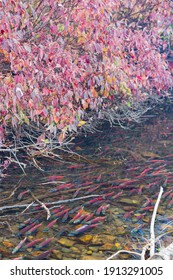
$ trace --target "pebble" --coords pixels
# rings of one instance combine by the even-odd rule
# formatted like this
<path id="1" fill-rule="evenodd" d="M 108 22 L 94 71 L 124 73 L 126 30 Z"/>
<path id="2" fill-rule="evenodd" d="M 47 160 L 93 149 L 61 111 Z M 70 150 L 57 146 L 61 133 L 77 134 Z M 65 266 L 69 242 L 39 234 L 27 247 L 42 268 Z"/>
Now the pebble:
<path id="1" fill-rule="evenodd" d="M 71 251 L 71 249 L 64 247 L 61 249 L 62 253 L 67 253 L 68 255 Z"/>
<path id="2" fill-rule="evenodd" d="M 88 255 L 92 255 L 93 251 L 92 253 L 92 250 L 89 250 L 85 253 Z"/>
<path id="3" fill-rule="evenodd" d="M 71 247 L 71 251 L 77 254 L 81 254 L 81 250 L 76 247 Z"/>
<path id="4" fill-rule="evenodd" d="M 62 260 L 63 256 L 62 252 L 58 250 L 53 250 L 51 256 L 55 259 Z"/>
<path id="5" fill-rule="evenodd" d="M 80 237 L 79 240 L 82 241 L 82 242 L 87 244 L 90 243 L 90 242 L 93 238 L 93 236 L 91 235 L 86 234 L 86 235 Z"/>
<path id="6" fill-rule="evenodd" d="M 104 244 L 104 240 L 98 235 L 94 235 L 96 236 L 93 236 L 91 244 L 92 243 L 94 245 L 103 245 Z"/>
<path id="7" fill-rule="evenodd" d="M 115 245 L 110 243 L 106 243 L 99 248 L 99 249 L 104 251 L 106 250 L 110 250 L 113 251 L 111 250 L 115 251 L 116 249 Z"/>
<path id="8" fill-rule="evenodd" d="M 67 238 L 63 238 L 65 237 L 58 239 L 57 242 L 63 246 L 68 247 L 72 247 L 74 245 L 75 241 L 70 240 Z"/>
<path id="9" fill-rule="evenodd" d="M 8 240 L 4 240 L 2 243 L 5 247 L 9 248 L 14 247 L 14 244 L 12 243 Z"/>
<path id="10" fill-rule="evenodd" d="M 97 253 L 99 251 L 100 247 L 98 246 L 90 246 L 87 248 L 93 252 Z"/>

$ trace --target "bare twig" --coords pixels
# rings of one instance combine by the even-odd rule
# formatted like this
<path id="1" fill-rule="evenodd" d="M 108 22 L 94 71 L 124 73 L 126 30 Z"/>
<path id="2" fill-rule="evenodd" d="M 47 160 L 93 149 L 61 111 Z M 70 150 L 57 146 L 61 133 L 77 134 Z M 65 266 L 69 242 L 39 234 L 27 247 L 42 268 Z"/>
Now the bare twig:
<path id="1" fill-rule="evenodd" d="M 26 169 L 26 164 L 19 161 L 15 153 L 12 152 L 12 153 L 16 159 L 15 161 L 13 158 L 8 157 L 6 158 L 10 160 L 10 162 L 12 162 L 17 163 L 20 167 L 25 175 L 26 175 L 26 173 L 24 169 L 25 167 Z"/>
<path id="2" fill-rule="evenodd" d="M 82 200 L 95 197 L 99 197 L 102 195 L 87 195 L 89 196 L 84 196 L 71 199 L 62 200 L 51 202 L 46 203 L 44 204 L 51 205 L 58 205 L 68 203 L 72 203 L 79 200 Z M 19 205 L 4 206 L 0 207 L 0 211 L 8 210 L 8 209 L 10 210 L 15 208 L 18 209 L 28 207 L 28 204 L 17 204 Z M 40 205 L 40 203 L 33 203 L 32 206 L 36 206 Z M 102 196 L 104 196 L 103 194 Z"/>
<path id="3" fill-rule="evenodd" d="M 6 221 L 2 222 L 0 222 L 0 224 L 7 225 L 9 229 L 13 234 L 14 232 L 11 227 L 9 223 Z"/>
<path id="4" fill-rule="evenodd" d="M 35 195 L 30 191 L 30 193 L 34 200 L 38 202 L 41 206 L 42 207 L 44 208 L 47 214 L 47 219 L 48 221 L 51 216 L 50 210 L 49 210 L 45 204 L 38 199 L 37 199 Z"/>
<path id="5" fill-rule="evenodd" d="M 28 205 L 26 207 L 22 212 L 23 215 L 32 205 L 33 207 L 34 202 L 35 201 L 32 202 Z"/>
<path id="6" fill-rule="evenodd" d="M 1 199 L 0 202 L 8 200 L 16 193 L 17 189 L 21 187 L 21 182 L 23 178 L 24 177 L 20 178 L 19 182 L 17 184 L 14 188 L 13 190 L 8 197 Z"/>
<path id="7" fill-rule="evenodd" d="M 149 240 L 150 246 L 150 257 L 152 257 L 154 255 L 155 251 L 155 236 L 154 227 L 157 211 L 160 201 L 163 191 L 163 187 L 160 187 L 160 191 L 155 205 L 154 208 L 152 217 L 150 227 L 150 242 Z"/>

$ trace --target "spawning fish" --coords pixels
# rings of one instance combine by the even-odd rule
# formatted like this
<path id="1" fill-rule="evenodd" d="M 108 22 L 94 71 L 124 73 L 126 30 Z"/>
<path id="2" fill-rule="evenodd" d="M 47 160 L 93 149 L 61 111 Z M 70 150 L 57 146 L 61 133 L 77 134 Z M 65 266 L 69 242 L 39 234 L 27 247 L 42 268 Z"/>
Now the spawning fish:
<path id="1" fill-rule="evenodd" d="M 36 222 L 35 222 L 31 224 L 27 226 L 26 226 L 20 230 L 18 234 L 16 235 L 20 235 L 19 236 L 23 234 L 29 230 L 37 224 Z"/>
<path id="2" fill-rule="evenodd" d="M 77 224 L 82 222 L 82 220 L 84 220 L 88 215 L 89 214 L 84 214 L 82 215 L 77 219 L 74 221 L 73 220 L 73 224 Z"/>
<path id="3" fill-rule="evenodd" d="M 81 206 L 78 206 L 74 208 L 69 211 L 69 214 L 73 214 L 80 209 L 81 209 Z"/>
<path id="4" fill-rule="evenodd" d="M 73 197 L 72 198 L 78 197 L 77 196 L 79 193 L 81 189 L 82 188 L 78 188 L 73 195 Z"/>
<path id="5" fill-rule="evenodd" d="M 138 180 L 136 179 L 131 179 L 129 180 L 124 182 L 119 185 L 123 187 L 130 185 L 132 183 L 138 182 Z"/>
<path id="6" fill-rule="evenodd" d="M 36 246 L 35 250 L 37 250 L 41 249 L 49 244 L 54 238 L 54 237 L 50 238 L 49 238 L 44 241 L 38 245 Z"/>
<path id="7" fill-rule="evenodd" d="M 98 217 L 94 218 L 93 219 L 86 222 L 88 224 L 95 224 L 104 220 L 105 220 L 106 216 L 102 217 Z"/>
<path id="8" fill-rule="evenodd" d="M 85 193 L 86 195 L 90 194 L 99 188 L 99 186 L 95 186 L 97 187 L 89 188 Z"/>
<path id="9" fill-rule="evenodd" d="M 111 196 L 111 198 L 114 193 L 115 192 L 113 192 L 109 192 L 111 193 L 103 194 L 103 198 L 105 198 Z"/>
<path id="10" fill-rule="evenodd" d="M 135 189 L 130 190 L 129 193 L 130 196 L 138 191 L 138 190 L 134 188 Z"/>
<path id="11" fill-rule="evenodd" d="M 57 187 L 54 188 L 49 191 L 50 192 L 56 192 L 63 189 L 74 187 L 75 186 L 70 183 L 65 183 L 67 184 L 62 184 Z"/>
<path id="12" fill-rule="evenodd" d="M 43 232 L 47 232 L 57 221 L 57 219 L 56 219 L 52 221 L 43 229 Z"/>
<path id="13" fill-rule="evenodd" d="M 43 224 L 41 223 L 39 224 L 38 224 L 33 227 L 26 233 L 27 235 L 27 236 L 32 234 Z"/>
<path id="14" fill-rule="evenodd" d="M 98 208 L 95 212 L 96 215 L 102 215 L 100 214 L 105 215 L 105 213 L 106 209 L 111 205 L 109 204 L 105 205 L 103 205 Z"/>
<path id="15" fill-rule="evenodd" d="M 38 243 L 39 243 L 44 239 L 42 238 L 38 239 L 32 241 L 25 245 L 25 248 L 30 248 L 34 246 Z"/>
<path id="16" fill-rule="evenodd" d="M 80 217 L 83 211 L 83 206 L 78 212 L 69 223 L 72 223 Z"/>
<path id="17" fill-rule="evenodd" d="M 81 222 L 84 223 L 91 219 L 94 215 L 94 213 L 89 213 L 91 214 L 87 214 L 86 218 Z"/>
<path id="18" fill-rule="evenodd" d="M 70 169 L 74 169 L 78 168 L 83 167 L 83 164 L 75 164 L 77 165 L 73 165 L 66 167 Z"/>
<path id="19" fill-rule="evenodd" d="M 88 205 L 93 204 L 104 199 L 103 198 L 102 196 L 100 197 L 101 196 L 97 197 L 85 203 L 85 205 Z"/>
<path id="20" fill-rule="evenodd" d="M 153 169 L 149 167 L 145 169 L 141 172 L 142 173 L 135 178 L 141 178 L 142 177 L 147 173 L 149 173 L 147 172 Z"/>
<path id="21" fill-rule="evenodd" d="M 91 224 L 89 225 L 85 225 L 77 229 L 76 230 L 69 233 L 68 236 L 75 236 L 83 233 L 93 228 L 94 228 L 100 224 Z"/>
<path id="22" fill-rule="evenodd" d="M 134 210 L 130 211 L 124 214 L 123 217 L 123 218 L 128 219 L 134 211 L 132 211 Z"/>
<path id="23" fill-rule="evenodd" d="M 113 199 L 116 199 L 124 192 L 122 191 L 120 192 L 115 195 L 111 197 L 111 201 Z"/>
<path id="24" fill-rule="evenodd" d="M 54 209 L 51 211 L 55 214 L 59 212 L 61 211 L 59 210 L 62 210 L 65 206 L 64 205 L 59 207 L 57 208 L 59 209 Z"/>
<path id="25" fill-rule="evenodd" d="M 53 176 L 48 176 L 44 179 L 47 180 L 52 181 L 60 179 L 63 179 L 65 177 L 62 175 L 51 175 Z"/>
<path id="26" fill-rule="evenodd" d="M 19 244 L 13 249 L 12 254 L 14 254 L 19 251 L 27 239 L 27 237 L 26 237 L 22 240 L 21 240 Z"/>
<path id="27" fill-rule="evenodd" d="M 146 206 L 148 207 L 143 207 L 138 211 L 145 211 L 150 210 L 154 208 L 154 206 Z"/>
<path id="28" fill-rule="evenodd" d="M 23 229 L 25 227 L 31 222 L 31 218 L 30 218 L 26 220 L 21 224 L 19 226 L 19 230 Z"/>
<path id="29" fill-rule="evenodd" d="M 68 211 L 67 211 L 64 216 L 63 216 L 61 221 L 64 223 L 65 222 L 66 222 L 69 216 L 69 215 Z"/>
<path id="30" fill-rule="evenodd" d="M 65 209 L 53 215 L 54 217 L 59 218 L 63 216 L 64 214 L 70 210 L 70 208 L 66 208 L 68 209 Z"/>
<path id="31" fill-rule="evenodd" d="M 47 251 L 46 251 L 40 254 L 35 257 L 34 256 L 34 260 L 41 260 L 45 259 L 50 255 L 51 251 L 51 250 Z"/>
<path id="32" fill-rule="evenodd" d="M 20 200 L 22 199 L 25 194 L 29 193 L 29 190 L 27 190 L 22 192 L 18 195 L 17 199 Z"/>

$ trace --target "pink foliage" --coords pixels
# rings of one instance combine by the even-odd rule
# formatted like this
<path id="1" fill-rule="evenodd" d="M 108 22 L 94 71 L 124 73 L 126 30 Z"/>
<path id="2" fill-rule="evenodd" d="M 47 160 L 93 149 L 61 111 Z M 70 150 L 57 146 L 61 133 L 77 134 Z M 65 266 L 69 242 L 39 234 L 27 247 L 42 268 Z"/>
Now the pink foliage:
<path id="1" fill-rule="evenodd" d="M 160 95 L 165 94 L 173 85 L 171 73 L 165 55 L 160 53 L 160 47 L 167 49 L 168 40 L 162 38 L 168 38 L 171 33 L 170 27 L 172 23 L 171 4 L 169 0 L 123 1 L 105 0 L 42 0 L 36 1 L 14 0 L 2 0 L 0 10 L 0 23 L 1 29 L 0 36 L 1 48 L 9 53 L 9 59 L 13 76 L 4 76 L 0 83 L 0 103 L 1 129 L 10 122 L 15 126 L 25 121 L 28 125 L 30 121 L 43 123 L 51 132 L 62 131 L 63 133 L 59 140 L 62 141 L 67 130 L 75 130 L 82 119 L 84 112 L 87 108 L 98 111 L 112 103 L 117 97 L 122 104 L 130 100 L 139 102 L 143 101 L 156 92 Z"/>

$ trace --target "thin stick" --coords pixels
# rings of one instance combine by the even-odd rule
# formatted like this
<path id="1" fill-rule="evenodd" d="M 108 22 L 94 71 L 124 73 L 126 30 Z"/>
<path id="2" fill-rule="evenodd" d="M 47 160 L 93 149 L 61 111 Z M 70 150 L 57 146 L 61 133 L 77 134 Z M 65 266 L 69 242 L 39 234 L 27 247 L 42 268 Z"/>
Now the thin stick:
<path id="1" fill-rule="evenodd" d="M 26 212 L 34 203 L 34 201 L 32 202 L 28 205 L 27 206 L 22 212 L 22 214 Z"/>
<path id="2" fill-rule="evenodd" d="M 6 221 L 2 222 L 0 222 L 0 224 L 6 224 L 11 232 L 14 233 L 14 232 L 11 227 L 9 223 Z"/>
<path id="3" fill-rule="evenodd" d="M 152 257 L 154 255 L 155 251 L 155 236 L 154 227 L 157 211 L 160 201 L 163 191 L 163 187 L 160 187 L 160 191 L 155 205 L 154 208 L 151 221 L 150 226 L 150 257 Z"/>
<path id="4" fill-rule="evenodd" d="M 46 204 L 51 205 L 57 205 L 65 203 L 72 203 L 76 201 L 95 197 L 99 197 L 102 195 L 89 195 L 87 196 L 79 197 L 71 199 L 62 200 L 51 202 L 46 203 Z M 8 209 L 19 208 L 24 208 L 28 206 L 28 204 L 17 204 L 19 205 L 6 206 L 0 207 L 0 211 L 3 211 Z M 37 206 L 41 203 L 37 204 L 39 203 L 33 203 L 32 206 Z M 103 194 L 102 196 L 104 196 Z"/>
<path id="5" fill-rule="evenodd" d="M 20 178 L 19 182 L 17 184 L 14 189 L 9 196 L 5 198 L 0 200 L 0 202 L 2 202 L 8 200 L 13 196 L 15 195 L 13 194 L 15 194 L 17 189 L 20 187 L 21 187 L 21 182 L 23 178 L 24 177 Z"/>
<path id="6" fill-rule="evenodd" d="M 20 167 L 25 175 L 26 175 L 26 173 L 24 169 L 25 167 L 26 169 L 26 164 L 19 161 L 15 153 L 13 151 L 12 153 L 14 156 L 16 160 L 15 160 L 12 158 L 7 157 L 8 160 L 9 158 L 10 162 L 12 162 L 17 163 Z"/>
<path id="7" fill-rule="evenodd" d="M 37 199 L 35 195 L 30 191 L 30 193 L 34 200 L 38 202 L 41 206 L 42 207 L 44 208 L 47 214 L 47 219 L 48 221 L 51 216 L 50 210 L 49 210 L 45 204 L 38 199 Z"/>

